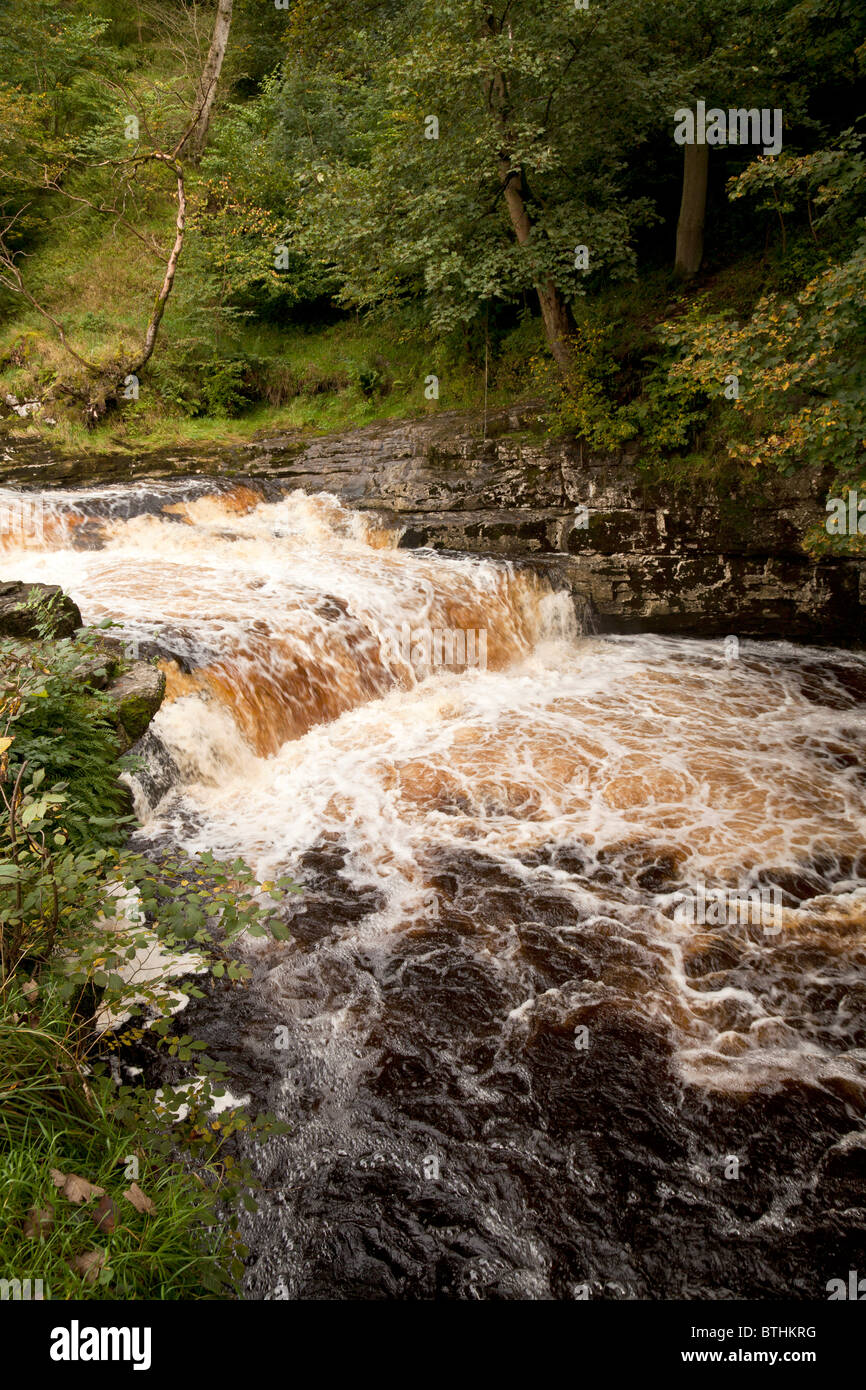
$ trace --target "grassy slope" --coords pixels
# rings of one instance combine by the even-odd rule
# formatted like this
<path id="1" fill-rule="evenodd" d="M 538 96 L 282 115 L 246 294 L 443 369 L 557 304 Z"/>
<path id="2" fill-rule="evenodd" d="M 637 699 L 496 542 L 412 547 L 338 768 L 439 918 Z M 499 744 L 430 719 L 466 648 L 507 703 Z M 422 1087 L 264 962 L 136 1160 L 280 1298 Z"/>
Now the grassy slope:
<path id="1" fill-rule="evenodd" d="M 58 413 L 55 427 L 10 418 L 17 435 L 25 431 L 58 447 L 83 453 L 187 443 L 234 442 L 282 431 L 333 432 L 385 419 L 411 418 L 444 410 L 480 410 L 485 400 L 484 369 L 434 338 L 395 322 L 379 323 L 357 318 L 311 327 L 289 322 L 282 325 L 238 321 L 220 335 L 203 329 L 195 275 L 182 261 L 174 293 L 168 305 L 151 368 L 144 372 L 138 397 L 92 432 L 75 418 Z M 36 294 L 62 322 L 77 352 L 99 363 L 130 350 L 140 338 L 161 266 L 136 240 L 85 222 L 71 228 L 64 243 L 52 242 L 35 255 L 27 267 Z M 35 311 L 7 298 L 0 326 L 0 397 L 10 391 L 22 400 L 45 393 L 57 373 L 69 374 L 70 361 L 53 330 Z M 260 400 L 236 418 L 215 412 L 193 416 L 171 397 L 184 386 L 190 355 L 200 358 L 266 359 L 280 404 Z M 612 345 L 624 364 L 651 349 L 655 325 L 677 311 L 678 294 L 666 273 L 655 272 L 635 284 L 614 286 L 594 300 L 594 313 L 612 326 Z M 488 390 L 490 409 L 542 394 L 551 381 L 539 367 L 546 357 L 540 321 L 528 319 L 504 339 L 491 357 Z M 710 306 L 735 303 L 746 315 L 760 290 L 765 273 L 758 260 L 739 262 L 693 288 L 707 294 Z M 365 394 L 361 381 L 375 364 L 384 369 L 387 387 Z M 168 235 L 172 214 L 168 205 L 162 218 L 153 219 L 148 229 Z M 425 399 L 425 380 L 430 373 L 439 377 L 439 400 Z"/>
<path id="2" fill-rule="evenodd" d="M 165 315 L 152 366 L 143 373 L 139 398 L 92 433 L 70 414 L 46 409 L 58 422 L 53 428 L 32 422 L 27 429 L 60 447 L 84 451 L 214 440 L 232 441 L 284 430 L 334 431 L 388 418 L 413 417 L 438 410 L 479 408 L 484 402 L 484 369 L 450 358 L 440 342 L 396 324 L 374 324 L 351 317 L 330 326 L 252 324 L 240 319 L 219 336 L 202 327 L 197 281 L 182 259 L 174 292 Z M 71 223 L 63 240 L 51 239 L 28 262 L 28 277 L 37 298 L 61 321 L 75 350 L 97 364 L 125 354 L 140 340 L 153 292 L 160 282 L 163 267 L 131 236 L 85 219 Z M 36 311 L 7 295 L 0 308 L 0 397 L 12 392 L 20 400 L 43 395 L 57 375 L 77 372 L 53 329 Z M 184 382 L 189 357 L 266 359 L 271 376 L 289 383 L 274 393 L 285 398 L 279 405 L 260 401 L 238 418 L 212 413 L 194 418 L 170 397 Z M 529 349 L 540 347 L 540 327 L 533 323 L 517 333 L 511 357 L 488 393 L 491 408 L 513 399 Z M 164 215 L 152 218 L 147 228 L 167 241 L 173 212 L 167 204 Z M 362 378 L 378 365 L 387 387 L 364 394 Z M 440 379 L 439 401 L 425 399 L 425 379 L 432 373 Z M 16 433 L 22 433 L 23 422 L 12 416 Z"/>

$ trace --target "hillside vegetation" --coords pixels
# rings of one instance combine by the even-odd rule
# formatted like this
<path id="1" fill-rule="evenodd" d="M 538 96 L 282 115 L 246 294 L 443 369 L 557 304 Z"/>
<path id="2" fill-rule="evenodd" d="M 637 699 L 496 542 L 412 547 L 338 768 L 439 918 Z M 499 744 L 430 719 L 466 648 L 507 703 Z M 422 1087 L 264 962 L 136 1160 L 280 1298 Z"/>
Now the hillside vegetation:
<path id="1" fill-rule="evenodd" d="M 700 0 L 683 7 L 652 0 L 593 0 L 586 5 L 429 0 L 287 0 L 280 8 L 250 0 L 29 0 L 0 14 L 0 402 L 8 396 L 6 430 L 39 430 L 60 446 L 98 450 L 286 429 L 332 430 L 383 418 L 541 398 L 550 429 L 576 431 L 601 451 L 629 445 L 651 466 L 722 477 L 727 469 L 825 468 L 838 488 L 864 486 L 866 245 L 863 106 L 866 35 L 862 7 L 850 0 Z M 678 144 L 683 111 L 731 116 L 731 126 L 697 143 Z"/>

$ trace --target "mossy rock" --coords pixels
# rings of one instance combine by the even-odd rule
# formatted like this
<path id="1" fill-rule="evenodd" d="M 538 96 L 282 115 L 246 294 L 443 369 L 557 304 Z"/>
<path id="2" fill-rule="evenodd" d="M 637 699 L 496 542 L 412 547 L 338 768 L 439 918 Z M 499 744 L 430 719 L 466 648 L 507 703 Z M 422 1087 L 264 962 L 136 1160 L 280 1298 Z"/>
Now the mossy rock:
<path id="1" fill-rule="evenodd" d="M 145 732 L 159 708 L 164 697 L 166 680 L 163 672 L 147 662 L 138 661 L 133 663 L 125 673 L 109 687 L 107 692 L 114 706 L 115 718 L 121 732 L 126 736 L 130 745 L 138 740 Z"/>

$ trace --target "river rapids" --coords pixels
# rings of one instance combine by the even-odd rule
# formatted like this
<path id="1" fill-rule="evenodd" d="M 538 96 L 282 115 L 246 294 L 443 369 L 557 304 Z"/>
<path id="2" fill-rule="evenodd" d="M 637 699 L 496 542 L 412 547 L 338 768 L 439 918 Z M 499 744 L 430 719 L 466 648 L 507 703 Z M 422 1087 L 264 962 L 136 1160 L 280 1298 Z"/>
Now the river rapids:
<path id="1" fill-rule="evenodd" d="M 168 696 L 138 750 L 146 762 L 134 780 L 139 847 L 165 845 L 246 860 L 263 883 L 289 872 L 304 889 L 288 909 L 289 942 L 245 940 L 239 949 L 253 971 L 251 986 L 190 1006 L 190 1017 L 233 1083 L 292 1125 L 254 1158 L 264 1187 L 258 1215 L 246 1217 L 247 1297 L 325 1299 L 825 1298 L 827 1281 L 866 1267 L 866 1134 L 866 657 L 843 650 L 764 642 L 601 636 L 580 632 L 571 599 L 522 566 L 399 548 L 399 537 L 330 498 L 197 480 L 51 493 L 38 534 L 4 538 L 6 577 L 62 584 L 91 624 L 110 617 L 133 650 L 159 652 Z"/>

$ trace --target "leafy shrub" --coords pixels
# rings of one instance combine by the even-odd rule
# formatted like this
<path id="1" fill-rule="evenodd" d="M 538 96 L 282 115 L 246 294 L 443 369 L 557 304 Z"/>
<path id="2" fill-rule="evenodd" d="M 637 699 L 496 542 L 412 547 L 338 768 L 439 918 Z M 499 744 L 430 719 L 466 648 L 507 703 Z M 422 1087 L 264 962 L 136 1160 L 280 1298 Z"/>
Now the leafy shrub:
<path id="1" fill-rule="evenodd" d="M 78 640 L 43 638 L 29 642 L 0 640 L 0 679 L 3 683 L 0 724 L 7 747 L 8 774 L 13 781 L 25 771 L 31 783 L 35 777 L 63 801 L 65 830 L 71 841 L 79 844 L 98 838 L 119 843 L 124 834 L 121 821 L 129 803 L 126 791 L 118 781 L 116 764 L 121 748 L 111 720 L 112 708 L 107 696 L 87 684 L 106 663 L 92 635 Z"/>
<path id="2" fill-rule="evenodd" d="M 763 297 L 746 323 L 739 324 L 726 315 L 692 315 L 664 330 L 668 343 L 680 349 L 680 359 L 670 368 L 669 379 L 722 399 L 725 378 L 737 378 L 739 396 L 730 402 L 729 457 L 754 466 L 770 466 L 787 473 L 802 465 L 833 468 L 840 483 L 859 483 L 866 459 L 866 357 L 862 348 L 866 332 L 866 240 L 864 236 L 847 260 L 831 264 L 811 280 L 792 300 L 779 293 Z"/>
<path id="3" fill-rule="evenodd" d="M 554 427 L 579 435 L 598 452 L 615 452 L 630 440 L 637 440 L 646 456 L 659 459 L 671 451 L 690 448 L 707 419 L 706 394 L 703 387 L 673 375 L 671 370 L 677 355 L 671 350 L 642 355 L 629 383 L 622 382 L 622 365 L 613 351 L 613 331 L 587 312 L 582 318 L 572 341 L 573 357 L 571 367 L 563 374 L 557 373 L 547 359 L 533 359 L 534 378 L 552 398 Z"/>
<path id="4" fill-rule="evenodd" d="M 206 414 L 219 418 L 236 418 L 249 409 L 253 402 L 249 387 L 247 363 L 243 359 L 227 357 L 209 364 L 205 372 L 203 382 L 203 396 Z"/>
<path id="5" fill-rule="evenodd" d="M 376 397 L 386 397 L 393 388 L 393 376 L 386 360 L 380 354 L 376 354 L 371 361 L 360 368 L 357 373 L 357 384 L 362 394 L 366 399 L 371 400 Z"/>
<path id="6" fill-rule="evenodd" d="M 110 815 L 86 816 L 91 807 L 110 813 L 117 788 L 116 745 L 107 733 L 101 697 L 86 686 L 98 653 L 92 639 L 53 641 L 43 635 L 31 643 L 0 644 L 0 1042 L 4 1063 L 0 1089 L 0 1276 L 44 1277 L 55 1297 L 178 1297 L 229 1296 L 244 1267 L 236 1230 L 239 1204 L 254 1210 L 252 1169 L 233 1152 L 233 1136 L 248 1131 L 260 1139 L 286 1129 L 264 1114 L 251 1118 L 241 1106 L 223 1110 L 217 1124 L 211 1117 L 225 1067 L 206 1057 L 203 1042 L 176 1032 L 164 1009 L 172 958 L 192 943 L 216 979 L 244 980 L 249 970 L 226 954 L 225 942 L 242 931 L 285 938 L 278 907 L 291 881 L 260 887 L 242 860 L 225 867 L 206 854 L 195 864 L 167 857 L 156 865 L 121 848 L 121 830 Z M 144 1035 L 178 1063 L 195 1063 L 194 1088 L 164 1087 L 159 1099 L 145 1085 L 115 1086 L 104 1054 Z M 109 1219 L 95 1233 L 73 1204 L 56 1198 L 54 1169 L 81 1174 L 107 1191 Z M 146 1201 L 128 1209 L 116 1164 L 140 1158 Z M 133 967 L 157 940 L 168 962 L 162 975 L 139 981 Z M 102 1038 L 93 1017 L 99 1006 L 140 1020 Z M 172 991 L 204 997 L 195 977 L 172 981 Z M 93 1282 L 76 1272 L 75 1259 L 95 1259 Z M 37 1241 L 27 1234 L 35 1215 L 49 1215 Z"/>

